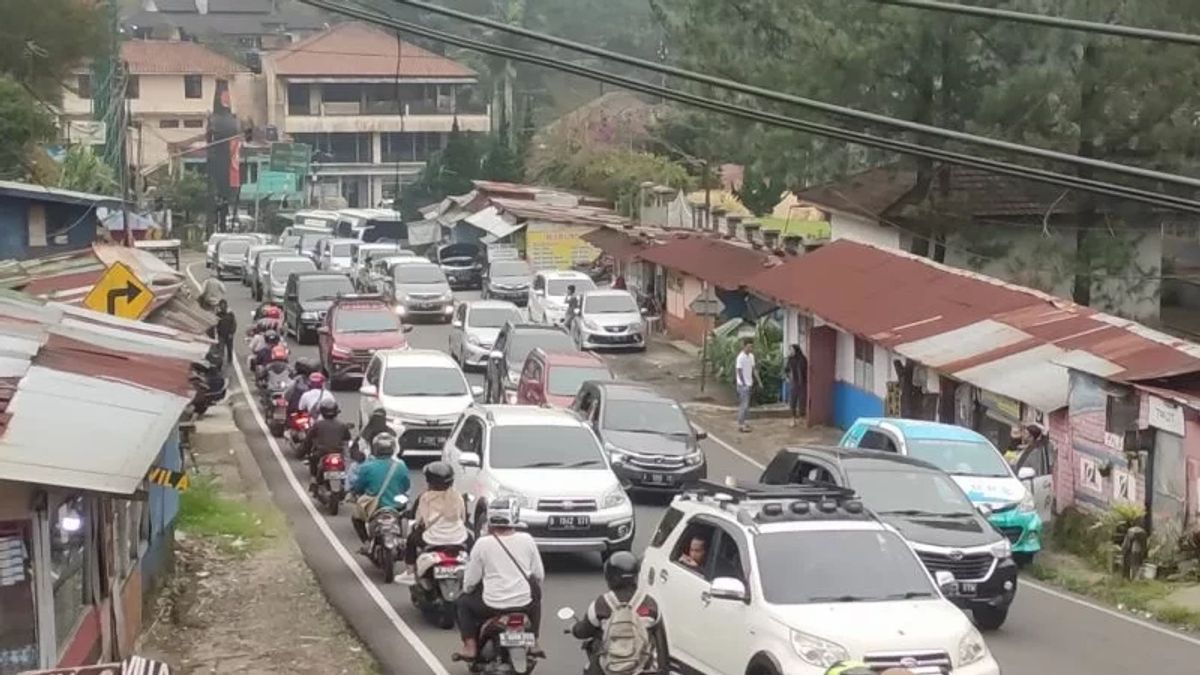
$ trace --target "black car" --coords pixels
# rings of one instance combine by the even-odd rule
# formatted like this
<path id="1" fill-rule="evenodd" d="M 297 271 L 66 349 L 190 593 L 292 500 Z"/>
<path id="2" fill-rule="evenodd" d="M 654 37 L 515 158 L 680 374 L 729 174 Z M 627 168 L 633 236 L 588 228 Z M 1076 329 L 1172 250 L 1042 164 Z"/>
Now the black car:
<path id="1" fill-rule="evenodd" d="M 526 261 L 517 259 L 492 261 L 484 274 L 482 285 L 482 298 L 487 299 L 496 299 L 509 301 L 520 306 L 525 306 L 528 301 L 528 291 L 533 275 L 533 270 Z"/>
<path id="2" fill-rule="evenodd" d="M 436 247 L 429 253 L 429 258 L 442 269 L 452 289 L 481 289 L 482 275 L 482 249 L 478 244 L 470 243 L 453 243 Z"/>
<path id="3" fill-rule="evenodd" d="M 294 335 L 300 344 L 315 342 L 318 329 L 322 322 L 327 311 L 339 295 L 349 295 L 354 293 L 353 285 L 345 274 L 337 272 L 313 271 L 290 275 L 286 287 L 283 306 L 286 332 Z"/>
<path id="4" fill-rule="evenodd" d="M 516 389 L 520 376 L 520 372 L 530 352 L 539 347 L 547 351 L 574 352 L 578 351 L 573 339 L 560 327 L 540 324 L 508 322 L 501 330 L 488 359 L 486 370 L 486 401 L 490 403 L 516 403 Z"/>
<path id="5" fill-rule="evenodd" d="M 931 574 L 941 571 L 952 572 L 958 589 L 947 598 L 973 615 L 976 624 L 983 630 L 994 630 L 1004 623 L 1016 592 L 1018 572 L 1008 540 L 979 513 L 952 478 L 933 465 L 920 460 L 887 452 L 818 447 L 799 447 L 781 449 L 759 479 L 765 484 L 824 483 L 852 488 L 879 518 L 899 531 L 908 541 Z"/>
<path id="6" fill-rule="evenodd" d="M 613 470 L 627 489 L 666 492 L 679 492 L 685 484 L 707 477 L 707 463 L 699 442 L 708 434 L 694 429 L 682 408 L 676 401 L 662 396 L 649 387 L 626 382 L 590 381 L 583 384 L 570 407 L 589 421 L 610 459 Z"/>

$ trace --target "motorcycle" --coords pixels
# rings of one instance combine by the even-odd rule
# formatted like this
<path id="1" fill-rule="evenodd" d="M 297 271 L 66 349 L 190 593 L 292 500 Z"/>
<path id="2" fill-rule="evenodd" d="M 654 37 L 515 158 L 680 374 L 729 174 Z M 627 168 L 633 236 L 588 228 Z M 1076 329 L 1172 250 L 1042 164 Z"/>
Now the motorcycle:
<path id="1" fill-rule="evenodd" d="M 293 452 L 297 459 L 305 459 L 305 447 L 308 434 L 313 422 L 312 418 L 308 412 L 302 410 L 293 413 L 288 417 L 286 435 L 292 446 Z"/>
<path id="2" fill-rule="evenodd" d="M 430 617 L 441 629 L 448 629 L 454 626 L 456 614 L 456 602 L 461 595 L 468 556 L 465 546 L 445 546 L 427 548 L 418 555 L 416 563 L 416 577 L 410 591 L 412 602 L 426 617 Z"/>
<path id="3" fill-rule="evenodd" d="M 647 664 L 638 672 L 642 675 L 659 675 L 664 671 L 658 667 L 657 663 L 661 658 L 665 648 L 661 642 L 655 642 L 652 656 Z M 598 657 L 598 653 L 602 646 L 603 640 L 599 637 L 582 640 L 581 647 L 586 656 L 587 662 L 585 670 L 595 662 Z M 577 617 L 573 609 L 569 607 L 564 607 L 559 609 L 556 615 L 558 619 L 570 625 L 562 631 L 565 635 L 573 635 L 571 625 L 575 624 Z M 650 639 L 654 642 L 653 633 Z"/>
<path id="4" fill-rule="evenodd" d="M 471 673 L 484 673 L 488 675 L 527 675 L 532 672 L 539 657 L 533 651 L 536 641 L 531 622 L 527 615 L 521 612 L 510 612 L 491 618 L 482 625 L 478 639 L 478 652 L 476 658 L 468 662 Z M 461 655 L 455 654 L 451 659 L 457 661 L 462 660 Z"/>
<path id="5" fill-rule="evenodd" d="M 219 402 L 225 398 L 227 391 L 227 381 L 220 366 L 216 366 L 209 362 L 192 364 L 192 373 L 189 377 L 189 381 L 195 392 L 192 401 L 192 409 L 196 415 L 203 415 L 209 407 Z"/>
<path id="6" fill-rule="evenodd" d="M 329 515 L 337 516 L 340 505 L 346 495 L 346 464 L 343 453 L 339 451 L 324 453 L 317 462 L 317 469 L 315 479 L 309 488 L 313 495 L 325 508 Z"/>
<path id="7" fill-rule="evenodd" d="M 404 516 L 408 506 L 408 498 L 404 495 L 397 495 L 392 506 L 379 506 L 370 517 L 367 523 L 367 531 L 370 538 L 369 547 L 369 557 L 375 565 L 383 571 L 385 583 L 393 583 L 395 576 L 395 565 L 403 550 L 407 536 L 407 522 Z"/>

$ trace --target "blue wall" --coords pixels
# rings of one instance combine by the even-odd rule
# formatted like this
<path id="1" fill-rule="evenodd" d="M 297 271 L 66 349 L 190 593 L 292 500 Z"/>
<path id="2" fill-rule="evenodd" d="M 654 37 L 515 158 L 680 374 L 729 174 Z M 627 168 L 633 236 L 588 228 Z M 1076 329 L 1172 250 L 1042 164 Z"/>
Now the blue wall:
<path id="1" fill-rule="evenodd" d="M 83 249 L 91 245 L 96 239 L 97 220 L 90 205 L 43 201 L 48 246 L 33 248 L 29 247 L 28 211 L 30 204 L 38 202 L 11 196 L 0 196 L 0 259 L 26 259 Z M 67 244 L 54 244 L 54 236 L 66 234 Z"/>
<path id="2" fill-rule="evenodd" d="M 884 408 L 883 399 L 852 385 L 839 380 L 834 382 L 834 424 L 841 429 L 848 429 L 859 417 L 878 417 L 883 416 Z"/>
<path id="3" fill-rule="evenodd" d="M 150 527 L 148 550 L 142 560 L 143 588 L 153 588 L 161 577 L 170 569 L 173 557 L 174 523 L 179 511 L 179 492 L 173 488 L 151 484 L 148 489 L 148 500 Z M 175 428 L 164 444 L 153 466 L 179 471 L 183 470 L 183 465 L 178 428 Z"/>

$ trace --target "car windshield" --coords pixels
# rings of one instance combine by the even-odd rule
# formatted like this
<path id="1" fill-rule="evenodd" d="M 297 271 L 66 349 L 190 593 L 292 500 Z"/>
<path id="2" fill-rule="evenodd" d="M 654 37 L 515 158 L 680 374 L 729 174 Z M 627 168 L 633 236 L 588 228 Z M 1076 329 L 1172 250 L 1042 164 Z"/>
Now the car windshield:
<path id="1" fill-rule="evenodd" d="M 547 295 L 558 297 L 567 295 L 567 286 L 574 286 L 577 294 L 596 288 L 591 279 L 552 279 L 547 281 Z"/>
<path id="2" fill-rule="evenodd" d="M 399 247 L 392 247 L 369 248 L 365 249 L 359 248 L 359 256 L 360 260 L 368 261 L 373 259 L 377 259 L 386 256 L 399 254 L 400 250 Z"/>
<path id="3" fill-rule="evenodd" d="M 408 397 L 442 397 L 467 395 L 468 391 L 465 379 L 460 370 L 454 367 L 442 366 L 402 366 L 387 369 L 384 374 L 382 385 L 382 392 L 385 396 Z"/>
<path id="4" fill-rule="evenodd" d="M 334 316 L 334 330 L 339 333 L 375 333 L 400 331 L 401 323 L 394 313 L 386 309 L 362 310 L 339 309 Z"/>
<path id="5" fill-rule="evenodd" d="M 329 236 L 325 234 L 306 234 L 300 236 L 299 244 L 300 250 L 307 251 L 314 251 L 319 241 Z"/>
<path id="6" fill-rule="evenodd" d="M 1007 464 L 991 444 L 986 441 L 961 441 L 926 439 L 909 439 L 906 443 L 909 456 L 931 463 L 949 474 L 986 477 L 1011 477 Z"/>
<path id="7" fill-rule="evenodd" d="M 323 300 L 333 300 L 340 294 L 350 294 L 354 292 L 351 284 L 348 278 L 343 276 L 327 276 L 307 279 L 298 284 L 298 293 L 300 302 Z"/>
<path id="8" fill-rule="evenodd" d="M 399 283 L 431 284 L 445 281 L 444 273 L 436 266 L 424 264 L 405 264 L 396 266 L 393 273 L 395 281 Z"/>
<path id="9" fill-rule="evenodd" d="M 513 260 L 515 261 L 498 261 L 491 264 L 489 272 L 490 276 L 495 277 L 529 277 L 532 273 L 531 269 L 527 263 L 523 261 Z"/>
<path id="10" fill-rule="evenodd" d="M 569 366 L 550 366 L 548 387 L 550 395 L 561 396 L 575 396 L 584 382 L 595 380 L 612 380 L 612 376 L 606 368 Z"/>
<path id="11" fill-rule="evenodd" d="M 269 265 L 270 261 L 276 258 L 295 255 L 294 251 L 278 250 L 271 250 L 269 251 L 265 251 L 259 254 L 256 259 L 257 266 L 261 269 L 265 269 Z"/>
<path id="12" fill-rule="evenodd" d="M 879 514 L 918 516 L 968 516 L 975 513 L 974 507 L 954 481 L 946 475 L 927 470 L 863 470 L 850 470 L 850 481 L 853 488 L 861 497 L 868 508 Z"/>
<path id="13" fill-rule="evenodd" d="M 220 243 L 219 248 L 219 255 L 224 256 L 240 255 L 244 256 L 246 252 L 251 246 L 251 242 L 246 240 L 227 240 Z"/>
<path id="14" fill-rule="evenodd" d="M 586 297 L 584 301 L 583 313 L 638 313 L 638 308 L 632 297 L 626 294 L 616 294 L 610 295 L 606 294 Z"/>
<path id="15" fill-rule="evenodd" d="M 893 532 L 880 530 L 793 531 L 761 534 L 754 539 L 764 598 L 769 603 L 783 605 L 822 603 L 889 601 L 939 597 L 929 578 L 904 539 Z"/>
<path id="16" fill-rule="evenodd" d="M 519 368 L 525 361 L 531 351 L 535 348 L 540 347 L 548 351 L 564 351 L 573 352 L 577 350 L 573 340 L 565 332 L 557 330 L 532 330 L 530 331 L 520 331 L 511 335 L 508 344 L 506 358 L 510 367 Z"/>
<path id="17" fill-rule="evenodd" d="M 271 277 L 278 282 L 284 282 L 290 274 L 309 271 L 315 271 L 316 267 L 310 260 L 280 260 L 271 265 L 270 272 Z"/>
<path id="18" fill-rule="evenodd" d="M 510 321 L 520 321 L 520 314 L 515 308 L 489 307 L 473 308 L 468 312 L 467 321 L 469 326 L 483 328 L 500 328 Z"/>
<path id="19" fill-rule="evenodd" d="M 629 400 L 611 399 L 604 405 L 603 428 L 612 431 L 684 436 L 692 434 L 690 425 L 681 407 L 673 401 L 665 400 Z"/>
<path id="20" fill-rule="evenodd" d="M 335 244 L 330 247 L 332 257 L 349 257 L 351 254 L 351 243 L 338 243 L 340 244 Z"/>
<path id="21" fill-rule="evenodd" d="M 490 467 L 497 469 L 509 469 L 564 468 L 608 470 L 595 436 L 585 427 L 573 425 L 517 425 L 513 426 L 499 426 L 493 429 L 488 452 Z"/>

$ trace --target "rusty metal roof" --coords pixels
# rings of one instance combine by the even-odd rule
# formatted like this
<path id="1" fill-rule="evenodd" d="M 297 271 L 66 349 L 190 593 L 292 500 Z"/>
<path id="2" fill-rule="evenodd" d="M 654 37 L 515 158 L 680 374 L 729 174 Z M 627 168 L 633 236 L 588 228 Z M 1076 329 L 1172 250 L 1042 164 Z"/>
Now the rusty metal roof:
<path id="1" fill-rule="evenodd" d="M 724 289 L 736 289 L 756 278 L 773 265 L 778 264 L 778 259 L 762 251 L 724 241 L 720 239 L 700 236 L 682 236 L 666 240 L 658 245 L 644 249 L 638 256 L 642 259 L 697 278 Z"/>
<path id="2" fill-rule="evenodd" d="M 628 261 L 638 257 L 646 249 L 648 244 L 633 236 L 634 232 L 627 232 L 614 228 L 605 227 L 596 229 L 586 234 L 582 238 L 590 244 L 619 260 Z"/>

